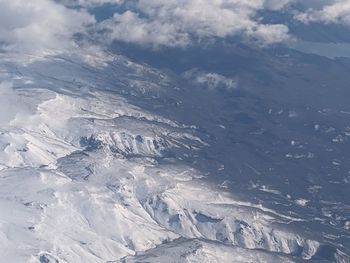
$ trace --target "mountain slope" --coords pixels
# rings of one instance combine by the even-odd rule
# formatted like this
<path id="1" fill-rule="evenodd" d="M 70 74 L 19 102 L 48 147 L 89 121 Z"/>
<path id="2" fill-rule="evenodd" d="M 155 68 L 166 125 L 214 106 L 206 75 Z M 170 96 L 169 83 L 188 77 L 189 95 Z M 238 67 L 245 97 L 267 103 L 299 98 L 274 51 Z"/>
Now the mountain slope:
<path id="1" fill-rule="evenodd" d="M 126 90 L 140 99 L 142 95 L 162 98 L 175 84 L 171 78 L 145 65 L 136 64 L 123 57 L 115 56 L 103 64 L 92 65 L 83 61 L 79 57 L 59 56 L 31 59 L 26 57 L 20 58 L 5 54 L 2 61 L 9 61 L 0 65 L 2 94 L 0 109 L 3 113 L 1 119 L 0 145 L 2 149 L 0 156 L 0 223 L 0 252 L 5 262 L 124 262 L 200 262 L 301 262 L 305 261 L 328 262 L 335 258 L 339 262 L 347 262 L 348 257 L 339 249 L 305 231 L 294 227 L 292 223 L 306 221 L 301 216 L 282 214 L 261 204 L 244 200 L 205 179 L 207 175 L 189 162 L 189 156 L 199 155 L 201 150 L 208 147 L 207 134 L 195 126 L 166 118 L 134 105 L 128 99 L 130 94 L 123 95 Z"/>

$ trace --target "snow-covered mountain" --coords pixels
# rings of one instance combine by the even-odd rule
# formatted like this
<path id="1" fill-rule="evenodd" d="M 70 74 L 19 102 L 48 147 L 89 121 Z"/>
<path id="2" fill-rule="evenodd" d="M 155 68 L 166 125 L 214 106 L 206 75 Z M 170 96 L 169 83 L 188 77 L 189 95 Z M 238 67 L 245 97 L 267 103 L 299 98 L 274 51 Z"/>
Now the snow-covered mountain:
<path id="1" fill-rule="evenodd" d="M 122 56 L 110 55 L 103 61 L 97 56 L 87 61 L 76 55 L 35 57 L 4 54 L 1 58 L 1 102 L 0 207 L 0 253 L 2 262 L 231 262 L 328 262 L 326 258 L 348 263 L 349 258 L 340 247 L 336 248 L 310 232 L 294 226 L 294 222 L 305 222 L 305 218 L 293 214 L 287 215 L 258 203 L 245 200 L 206 179 L 207 175 L 186 161 L 188 156 L 199 154 L 200 150 L 211 146 L 205 134 L 197 127 L 161 116 L 133 104 L 130 96 L 146 99 L 150 96 L 160 98 L 177 87 L 172 77 L 145 65 L 137 64 Z"/>
<path id="2" fill-rule="evenodd" d="M 184 262 L 271 263 L 275 262 L 350 263 L 350 111 L 349 96 L 350 68 L 349 29 L 350 5 L 348 0 L 318 0 L 308 2 L 296 0 L 219 0 L 177 0 L 0 0 L 0 263 L 49 263 Z"/>

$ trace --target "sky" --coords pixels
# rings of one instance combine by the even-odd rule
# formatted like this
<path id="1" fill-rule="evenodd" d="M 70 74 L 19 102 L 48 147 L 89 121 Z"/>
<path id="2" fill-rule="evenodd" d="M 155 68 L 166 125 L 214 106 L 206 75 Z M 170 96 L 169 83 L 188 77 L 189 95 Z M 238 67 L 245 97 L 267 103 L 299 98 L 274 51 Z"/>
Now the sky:
<path id="1" fill-rule="evenodd" d="M 293 41 L 295 37 L 290 32 L 287 24 L 272 24 L 263 22 L 262 11 L 287 12 L 293 15 L 291 19 L 295 22 L 306 24 L 314 23 L 350 25 L 350 0 L 310 0 L 305 7 L 299 9 L 301 0 L 153 0 L 30 0 L 0 0 L 0 51 L 5 52 L 41 53 L 50 52 L 67 52 L 77 47 L 77 35 L 96 40 L 103 45 L 107 46 L 116 41 L 135 44 L 155 49 L 165 47 L 173 47 L 186 48 L 195 44 L 236 37 L 245 42 L 265 46 Z M 92 8 L 106 4 L 122 6 L 112 17 L 98 23 L 93 14 L 89 12 Z"/>

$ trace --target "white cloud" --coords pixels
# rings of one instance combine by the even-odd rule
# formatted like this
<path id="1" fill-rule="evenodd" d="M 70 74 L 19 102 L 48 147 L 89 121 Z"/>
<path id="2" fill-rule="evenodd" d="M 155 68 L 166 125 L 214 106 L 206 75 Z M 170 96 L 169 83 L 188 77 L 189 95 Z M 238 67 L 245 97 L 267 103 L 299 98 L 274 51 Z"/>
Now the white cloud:
<path id="1" fill-rule="evenodd" d="M 262 24 L 252 29 L 247 30 L 246 34 L 247 36 L 255 39 L 260 43 L 263 45 L 267 45 L 275 43 L 278 43 L 286 41 L 286 39 L 291 39 L 291 38 L 288 34 L 289 30 L 287 26 L 279 24 L 273 25 L 266 25 Z"/>
<path id="2" fill-rule="evenodd" d="M 79 4 L 84 6 L 95 5 L 114 4 L 119 4 L 123 2 L 123 0 L 77 0 Z"/>
<path id="3" fill-rule="evenodd" d="M 4 51 L 10 51 L 32 53 L 51 51 L 61 51 L 74 45 L 73 36 L 76 33 L 85 31 L 87 25 L 94 23 L 94 18 L 90 15 L 83 11 L 72 10 L 50 0 L 0 0 L 0 48 Z"/>
<path id="4" fill-rule="evenodd" d="M 124 0 L 56 0 L 57 2 L 62 3 L 67 6 L 75 6 L 88 7 L 99 6 L 107 4 L 120 4 L 124 2 Z"/>
<path id="5" fill-rule="evenodd" d="M 203 72 L 197 69 L 192 69 L 192 70 L 185 72 L 183 75 L 184 78 L 190 81 L 194 84 L 212 90 L 222 89 L 227 90 L 229 91 L 237 88 L 238 84 L 238 79 L 236 78 L 231 78 L 215 73 L 209 72 Z"/>
<path id="6" fill-rule="evenodd" d="M 110 43 L 114 40 L 156 47 L 166 46 L 175 47 L 186 47 L 194 43 L 206 43 L 206 41 L 234 37 L 238 37 L 244 41 L 267 45 L 284 42 L 291 39 L 287 25 L 281 24 L 265 24 L 259 16 L 261 10 L 269 10 L 279 11 L 295 1 L 305 5 L 306 12 L 296 15 L 296 19 L 305 22 L 341 23 L 350 24 L 350 0 L 317 0 L 305 3 L 300 0 L 126 0 L 0 0 L 0 51 L 10 51 L 32 53 L 51 51 L 63 51 L 75 46 L 74 37 L 75 33 L 86 33 L 88 29 L 94 28 L 103 35 L 98 34 L 90 35 L 92 37 L 100 36 L 101 44 Z M 85 8 L 107 4 L 119 5 L 123 3 L 127 4 L 122 8 L 128 8 L 125 12 L 116 14 L 111 18 L 97 24 L 93 16 L 87 13 Z"/>
<path id="7" fill-rule="evenodd" d="M 295 18 L 305 23 L 315 22 L 330 23 L 338 23 L 343 24 L 350 25 L 350 0 L 337 0 L 330 3 L 325 4 L 318 9 L 313 8 L 309 8 L 306 12 L 297 14 Z"/>
<path id="8" fill-rule="evenodd" d="M 158 46 L 185 46 L 190 43 L 189 35 L 185 32 L 178 31 L 177 25 L 170 23 L 163 23 L 158 20 L 152 20 L 140 18 L 135 12 L 127 11 L 122 14 L 115 14 L 112 20 L 102 23 L 103 28 L 108 30 L 108 37 L 112 40 L 121 40 L 126 42 L 148 44 Z"/>
<path id="9" fill-rule="evenodd" d="M 1 80 L 0 83 L 0 126 L 2 128 L 4 128 L 8 125 L 19 116 L 28 114 L 28 113 L 33 111 L 35 106 L 24 102 L 24 100 L 17 92 L 13 87 L 13 83 L 11 82 Z"/>
<path id="10" fill-rule="evenodd" d="M 287 5 L 292 2 L 294 2 L 294 0 L 265 0 L 264 2 L 264 6 L 269 9 L 273 10 L 277 10 L 281 9 Z"/>
<path id="11" fill-rule="evenodd" d="M 120 14 L 115 14 L 113 18 L 103 22 L 100 27 L 107 30 L 107 36 L 112 40 L 117 40 L 141 44 L 146 44 L 156 46 L 185 46 L 191 43 L 194 39 L 199 40 L 211 38 L 224 38 L 234 36 L 242 36 L 247 39 L 261 42 L 261 44 L 269 44 L 289 40 L 288 27 L 280 24 L 276 25 L 272 24 L 261 24 L 257 15 L 257 11 L 265 9 L 280 9 L 290 2 L 289 0 L 280 1 L 272 0 L 258 0 L 254 1 L 248 0 L 138 0 L 132 5 L 132 9 Z"/>

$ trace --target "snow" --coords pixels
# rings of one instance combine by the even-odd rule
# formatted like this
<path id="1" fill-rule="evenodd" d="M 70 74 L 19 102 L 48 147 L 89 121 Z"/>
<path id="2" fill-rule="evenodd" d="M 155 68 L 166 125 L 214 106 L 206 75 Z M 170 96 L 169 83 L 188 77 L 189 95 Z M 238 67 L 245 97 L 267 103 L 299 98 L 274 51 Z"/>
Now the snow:
<path id="1" fill-rule="evenodd" d="M 169 80 L 151 68 L 133 63 L 119 56 L 102 67 L 82 61 L 73 63 L 71 58 L 53 57 L 19 64 L 7 54 L 1 65 L 0 142 L 0 252 L 3 262 L 174 262 L 291 262 L 312 259 L 322 246 L 322 241 L 296 231 L 288 225 L 303 219 L 290 216 L 284 216 L 259 204 L 255 204 L 241 200 L 204 180 L 201 172 L 176 158 L 166 157 L 166 153 L 178 149 L 198 149 L 207 145 L 193 131 L 185 126 L 146 111 L 132 104 L 114 91 L 117 81 L 129 79 L 135 89 L 135 83 L 148 83 L 147 88 L 163 89 L 161 84 Z"/>

